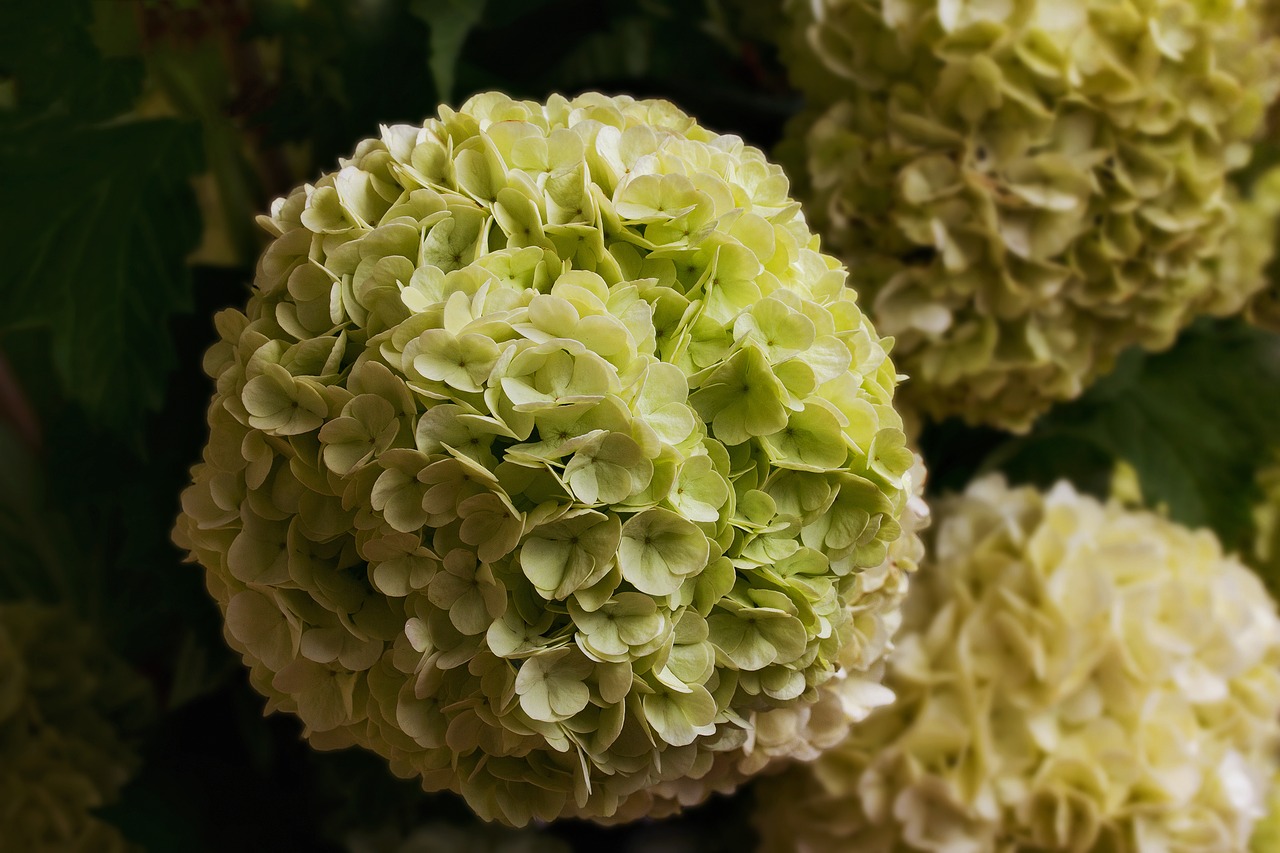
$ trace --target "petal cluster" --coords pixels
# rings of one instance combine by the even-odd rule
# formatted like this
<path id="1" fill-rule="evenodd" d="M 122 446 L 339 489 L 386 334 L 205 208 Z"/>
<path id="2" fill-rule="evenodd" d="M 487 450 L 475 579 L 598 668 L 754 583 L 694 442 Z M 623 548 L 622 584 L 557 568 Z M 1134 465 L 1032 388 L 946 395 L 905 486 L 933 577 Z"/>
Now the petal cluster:
<path id="1" fill-rule="evenodd" d="M 837 851 L 1167 851 L 1185 853 L 1247 849 L 1253 825 L 1262 817 L 1275 768 L 1280 712 L 1280 625 L 1274 604 L 1254 574 L 1223 551 L 1210 532 L 1194 532 L 1153 514 L 1100 503 L 1062 483 L 1046 494 L 987 477 L 940 506 L 930 559 L 914 588 L 886 682 L 899 695 L 895 705 L 873 712 L 842 745 L 810 765 L 768 782 L 760 792 L 758 822 L 769 850 Z"/>
<path id="2" fill-rule="evenodd" d="M 700 800 L 709 790 L 764 764 L 756 742 L 772 710 L 817 707 L 825 688 L 876 670 L 915 554 L 898 542 L 918 474 L 891 402 L 898 375 L 835 259 L 820 254 L 780 169 L 736 137 L 711 134 L 668 103 L 591 95 L 536 104 L 487 93 L 418 126 L 386 127 L 331 174 L 277 202 L 264 223 L 276 237 L 262 257 L 247 310 L 223 312 L 205 367 L 216 380 L 208 445 L 184 499 L 175 539 L 207 568 L 208 587 L 225 610 L 228 641 L 242 653 L 271 708 L 297 713 L 317 747 L 367 746 L 431 790 L 456 789 L 482 817 L 516 824 L 571 815 L 619 821 Z M 840 706 L 845 725 L 885 698 L 871 689 Z"/>
<path id="3" fill-rule="evenodd" d="M 878 329 L 896 337 L 900 365 L 912 378 L 907 394 L 927 413 L 1022 430 L 1054 402 L 1074 398 L 1130 345 L 1163 349 L 1196 314 L 1237 312 L 1261 278 L 1233 279 L 1220 257 L 1238 219 L 1227 176 L 1248 161 L 1250 142 L 1276 89 L 1280 44 L 1264 35 L 1257 3 L 1195 0 L 793 0 L 789 57 L 793 78 L 808 98 L 809 110 L 793 123 L 783 149 L 815 227 L 852 268 L 852 284 L 871 298 Z"/>
<path id="4" fill-rule="evenodd" d="M 149 706 L 148 687 L 129 669 L 100 646 L 90 632 L 63 611 L 30 604 L 2 604 L 0 612 L 0 848 L 27 851 L 47 850 L 121 853 L 130 847 L 116 829 L 96 816 L 93 811 L 113 802 L 138 763 L 130 741 Z"/>

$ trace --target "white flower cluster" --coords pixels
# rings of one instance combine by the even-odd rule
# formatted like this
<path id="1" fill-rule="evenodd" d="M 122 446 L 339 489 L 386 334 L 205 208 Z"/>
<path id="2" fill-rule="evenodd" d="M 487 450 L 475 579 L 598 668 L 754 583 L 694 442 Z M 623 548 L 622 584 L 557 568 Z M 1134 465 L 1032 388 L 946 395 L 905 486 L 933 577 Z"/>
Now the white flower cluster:
<path id="1" fill-rule="evenodd" d="M 875 711 L 843 744 L 814 763 L 762 784 L 757 821 L 769 851 L 937 851 L 943 853 L 1034 850 L 1199 853 L 1246 850 L 1276 768 L 1280 710 L 1280 620 L 1257 576 L 1223 551 L 1213 534 L 1188 530 L 1153 514 L 1100 503 L 1062 483 L 1046 494 L 987 477 L 939 507 L 934 547 L 913 591 L 886 682 L 899 696 L 894 705 Z"/>

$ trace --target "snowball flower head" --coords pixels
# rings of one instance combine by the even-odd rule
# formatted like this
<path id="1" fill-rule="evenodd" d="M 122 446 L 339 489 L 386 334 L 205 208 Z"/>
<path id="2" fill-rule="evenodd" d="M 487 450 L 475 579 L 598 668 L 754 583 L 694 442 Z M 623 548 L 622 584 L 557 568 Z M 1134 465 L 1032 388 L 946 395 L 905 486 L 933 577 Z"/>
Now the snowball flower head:
<path id="1" fill-rule="evenodd" d="M 36 604 L 0 604 L 0 843 L 5 850 L 110 853 L 131 849 L 116 829 L 92 812 L 114 801 L 138 763 L 130 740 L 147 714 L 150 699 L 147 687 L 131 670 L 104 649 L 90 631 L 65 612 Z"/>
<path id="2" fill-rule="evenodd" d="M 431 790 L 456 789 L 482 817 L 518 825 L 567 815 L 617 820 L 670 810 L 706 796 L 713 767 L 717 786 L 732 786 L 759 763 L 758 720 L 776 710 L 817 706 L 829 685 L 840 685 L 844 724 L 888 698 L 874 683 L 855 694 L 846 685 L 876 678 L 913 557 L 891 553 L 918 478 L 891 401 L 898 375 L 835 259 L 820 254 L 779 169 L 736 137 L 712 134 L 668 103 L 591 95 L 537 104 L 486 93 L 417 127 L 395 126 L 362 143 L 339 170 L 277 202 L 264 223 L 272 232 L 246 312 L 224 311 L 205 367 L 217 381 L 208 447 L 185 496 L 175 539 L 207 568 L 208 587 L 225 610 L 227 634 L 273 708 L 298 714 L 317 747 L 367 746 Z"/>
<path id="3" fill-rule="evenodd" d="M 1163 349 L 1196 314 L 1237 312 L 1264 282 L 1259 275 L 1239 277 L 1222 255 L 1241 215 L 1226 177 L 1248 161 L 1251 140 L 1277 87 L 1280 44 L 1264 34 L 1256 2 L 1191 0 L 790 0 L 793 30 L 783 54 L 810 107 L 791 127 L 781 153 L 826 244 L 850 264 L 854 285 L 871 299 L 877 328 L 896 337 L 899 364 L 913 380 L 904 389 L 913 403 L 935 418 L 952 415 L 1021 431 L 1054 402 L 1077 397 L 1129 345 Z"/>
<path id="4" fill-rule="evenodd" d="M 1174 853 L 1245 850 L 1262 814 L 1275 767 L 1280 701 L 1280 619 L 1262 584 L 1206 531 L 1195 532 L 1153 514 L 1100 503 L 1062 483 L 1046 494 L 989 477 L 939 506 L 933 550 L 915 585 L 886 681 L 899 697 L 894 705 L 874 711 L 843 744 L 817 761 L 764 784 L 757 818 L 768 851 L 931 851 L 949 853 L 992 851 L 1168 851 Z"/>

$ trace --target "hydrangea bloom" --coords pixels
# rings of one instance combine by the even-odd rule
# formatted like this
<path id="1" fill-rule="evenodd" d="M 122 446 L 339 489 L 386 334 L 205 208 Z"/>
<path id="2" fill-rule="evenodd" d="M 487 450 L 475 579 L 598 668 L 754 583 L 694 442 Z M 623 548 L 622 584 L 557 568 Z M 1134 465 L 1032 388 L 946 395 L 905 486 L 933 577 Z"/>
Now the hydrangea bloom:
<path id="1" fill-rule="evenodd" d="M 0 848 L 18 851 L 78 851 L 108 853 L 130 849 L 118 831 L 91 812 L 113 801 L 133 771 L 137 760 L 129 741 L 149 707 L 147 685 L 96 641 L 88 629 L 60 610 L 32 604 L 2 604 L 0 612 Z"/>
<path id="2" fill-rule="evenodd" d="M 1031 488 L 1009 488 L 999 477 L 983 479 L 939 507 L 931 557 L 912 593 L 886 682 L 899 695 L 895 705 L 872 712 L 847 741 L 815 762 L 766 783 L 758 798 L 765 850 L 796 851 L 1085 851 L 1200 853 L 1246 849 L 1275 770 L 1280 711 L 1280 625 L 1274 604 L 1252 572 L 1222 550 L 1213 534 L 1189 530 L 1154 514 L 1097 502 L 1062 483 L 1046 494 Z"/>
<path id="3" fill-rule="evenodd" d="M 1256 3 L 1197 0 L 911 0 L 789 0 L 794 24 L 788 64 L 811 109 L 793 124 L 782 150 L 818 231 L 851 266 L 852 283 L 871 299 L 879 331 L 896 336 L 899 364 L 913 380 L 904 390 L 927 413 L 1022 429 L 1055 401 L 1074 398 L 1130 344 L 1163 349 L 1196 314 L 1238 312 L 1249 294 L 1219 268 L 1222 246 L 1237 219 L 1226 177 L 1249 159 L 1249 141 L 1276 91 L 1278 43 L 1263 36 Z"/>
<path id="4" fill-rule="evenodd" d="M 738 780 L 785 735 L 762 724 L 775 709 L 828 708 L 819 697 L 835 691 L 844 725 L 887 698 L 884 690 L 849 686 L 875 677 L 910 563 L 889 553 L 918 476 L 891 401 L 898 375 L 836 261 L 819 253 L 780 170 L 735 137 L 711 134 L 668 103 L 591 95 L 536 104 L 487 93 L 418 127 L 386 127 L 333 173 L 277 202 L 265 224 L 277 237 L 262 258 L 248 310 L 218 316 L 222 340 L 206 358 L 218 389 L 209 413 L 211 436 L 174 535 L 207 569 L 208 586 L 225 611 L 228 641 L 242 653 L 271 708 L 297 713 L 319 748 L 361 744 L 386 756 L 397 773 L 460 792 L 481 816 L 514 824 L 571 815 L 617 820 L 670 810 Z M 804 725 L 784 736 L 807 742 Z"/>

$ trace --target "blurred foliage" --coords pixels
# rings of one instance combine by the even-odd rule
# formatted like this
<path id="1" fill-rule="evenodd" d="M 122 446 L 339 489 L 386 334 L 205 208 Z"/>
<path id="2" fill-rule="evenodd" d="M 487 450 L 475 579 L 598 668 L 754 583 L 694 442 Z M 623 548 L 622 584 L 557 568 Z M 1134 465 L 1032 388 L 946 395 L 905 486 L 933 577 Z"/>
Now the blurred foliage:
<path id="1" fill-rule="evenodd" d="M 1280 337 L 1233 321 L 1202 321 L 1186 332 L 1174 348 L 1162 354 L 1128 351 L 1113 372 L 1076 401 L 1053 409 L 1027 436 L 1012 438 L 990 431 L 965 428 L 952 421 L 929 428 L 922 442 L 927 459 L 933 460 L 931 487 L 936 490 L 956 490 L 978 473 L 1002 469 L 1013 481 L 1047 486 L 1064 476 L 1086 491 L 1104 496 L 1119 461 L 1127 462 L 1136 472 L 1144 501 L 1186 525 L 1213 528 L 1230 550 L 1248 552 L 1253 536 L 1252 509 L 1264 498 L 1255 473 L 1269 461 L 1280 411 Z"/>
<path id="2" fill-rule="evenodd" d="M 125 433 L 137 426 L 138 413 L 161 405 L 164 371 L 173 364 L 172 342 L 152 331 L 175 312 L 189 307 L 190 275 L 183 260 L 199 233 L 199 218 L 187 180 L 200 166 L 197 126 L 177 119 L 148 118 L 137 109 L 144 84 L 144 63 L 109 55 L 92 40 L 93 7 L 77 0 L 54 0 L 34 6 L 7 3 L 0 15 L 0 48 L 14 100 L 0 115 L 0 168 L 6 176 L 6 201 L 0 222 L 0 250 L 10 266 L 0 298 L 0 331 L 37 330 L 42 357 L 50 362 L 63 394 L 81 404 L 97 422 Z"/>
<path id="3" fill-rule="evenodd" d="M 0 598 L 64 602 L 89 621 L 153 684 L 162 712 L 149 732 L 142 771 L 106 815 L 152 851 L 338 849 L 351 832 L 409 828 L 428 819 L 467 823 L 467 811 L 451 796 L 426 796 L 364 752 L 319 753 L 306 748 L 291 717 L 261 718 L 263 705 L 221 638 L 220 619 L 196 571 L 168 541 L 180 490 L 205 438 L 204 412 L 212 385 L 199 369 L 215 310 L 244 303 L 262 238 L 252 220 L 276 196 L 321 173 L 384 123 L 414 121 L 487 88 L 538 99 L 590 89 L 671 98 L 708 125 L 768 149 L 799 105 L 753 17 L 728 0 L 50 0 L 0 5 L 0 168 L 6 190 L 0 239 L 10 269 L 0 282 Z M 999 467 L 1017 480 L 1047 483 L 1065 475 L 1093 492 L 1105 492 L 1119 459 L 1134 466 L 1146 501 L 1187 523 L 1212 526 L 1234 548 L 1252 537 L 1253 475 L 1280 421 L 1280 339 L 1234 322 L 1197 325 L 1167 354 L 1126 356 L 1115 375 L 1020 438 L 948 423 L 930 426 L 923 439 L 934 491 L 960 487 L 977 471 Z M 674 821 L 610 829 L 571 823 L 550 830 L 579 849 L 736 851 L 750 848 L 750 793 L 715 800 Z"/>

